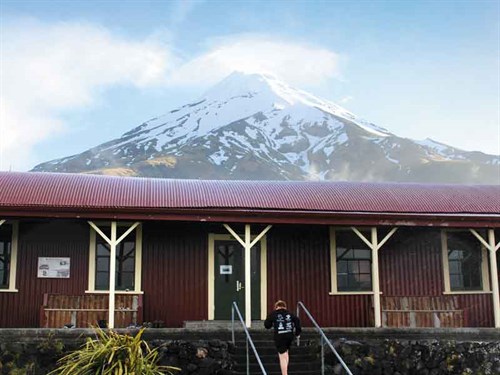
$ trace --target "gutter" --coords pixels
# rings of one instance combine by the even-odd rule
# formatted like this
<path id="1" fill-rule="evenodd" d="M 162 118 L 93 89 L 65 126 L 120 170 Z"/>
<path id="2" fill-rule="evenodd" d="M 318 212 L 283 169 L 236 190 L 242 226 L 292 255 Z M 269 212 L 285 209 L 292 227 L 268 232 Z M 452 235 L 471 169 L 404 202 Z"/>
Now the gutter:
<path id="1" fill-rule="evenodd" d="M 500 228 L 500 214 L 446 213 L 417 213 L 369 212 L 315 211 L 292 210 L 250 209 L 190 208 L 170 208 L 166 209 L 150 208 L 138 208 L 60 207 L 28 206 L 21 206 L 17 207 L 0 207 L 0 218 L 62 218 L 85 219 L 156 221 L 215 222 L 281 224 L 342 225 L 346 226 L 357 225 L 402 226 L 455 227 L 480 228 Z"/>

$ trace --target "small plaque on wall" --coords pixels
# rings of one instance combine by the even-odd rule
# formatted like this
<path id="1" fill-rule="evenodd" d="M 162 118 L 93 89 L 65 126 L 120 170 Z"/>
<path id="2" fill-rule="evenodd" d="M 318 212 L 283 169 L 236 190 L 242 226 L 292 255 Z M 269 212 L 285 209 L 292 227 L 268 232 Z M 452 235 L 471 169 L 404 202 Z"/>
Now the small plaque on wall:
<path id="1" fill-rule="evenodd" d="M 232 274 L 232 265 L 220 265 L 220 274 L 227 275 L 228 275 Z"/>
<path id="2" fill-rule="evenodd" d="M 38 257 L 38 278 L 70 278 L 70 258 L 50 257 Z"/>

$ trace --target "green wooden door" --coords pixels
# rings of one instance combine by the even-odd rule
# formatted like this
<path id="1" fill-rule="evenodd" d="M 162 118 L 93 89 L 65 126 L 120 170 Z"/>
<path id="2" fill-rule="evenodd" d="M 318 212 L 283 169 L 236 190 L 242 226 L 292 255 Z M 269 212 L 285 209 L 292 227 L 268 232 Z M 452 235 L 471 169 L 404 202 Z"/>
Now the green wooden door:
<path id="1" fill-rule="evenodd" d="M 244 248 L 235 240 L 216 240 L 214 244 L 214 257 L 215 263 L 214 268 L 215 278 L 214 283 L 215 311 L 214 318 L 217 320 L 231 320 L 231 305 L 233 301 L 236 301 L 244 318 L 245 312 L 245 281 L 244 258 Z M 260 319 L 260 247 L 257 245 L 251 249 L 252 287 L 252 319 Z"/>

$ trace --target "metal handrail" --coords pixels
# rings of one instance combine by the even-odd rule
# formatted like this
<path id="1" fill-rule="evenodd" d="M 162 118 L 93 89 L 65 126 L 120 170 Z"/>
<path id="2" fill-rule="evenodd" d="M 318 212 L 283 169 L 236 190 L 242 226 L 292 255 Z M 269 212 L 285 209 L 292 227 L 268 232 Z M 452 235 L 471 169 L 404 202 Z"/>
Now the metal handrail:
<path id="1" fill-rule="evenodd" d="M 247 374 L 250 374 L 249 347 L 249 343 L 250 344 L 261 370 L 263 375 L 268 375 L 264 368 L 261 360 L 258 354 L 252 339 L 246 326 L 244 320 L 238 307 L 236 302 L 232 302 L 232 341 L 235 346 L 235 332 L 234 328 L 235 316 L 235 310 L 237 313 L 240 321 L 244 329 L 246 336 L 246 356 Z"/>
<path id="2" fill-rule="evenodd" d="M 353 375 L 341 357 L 333 346 L 330 341 L 327 337 L 324 332 L 315 320 L 309 311 L 300 300 L 297 304 L 297 317 L 299 317 L 300 307 L 303 309 L 310 320 L 318 331 L 321 337 L 321 355 L 322 365 L 321 372 L 323 375 L 325 371 L 324 366 L 324 347 L 323 343 L 325 342 L 329 347 L 337 358 L 344 369 L 349 375 Z M 299 346 L 299 341 L 298 344 Z"/>

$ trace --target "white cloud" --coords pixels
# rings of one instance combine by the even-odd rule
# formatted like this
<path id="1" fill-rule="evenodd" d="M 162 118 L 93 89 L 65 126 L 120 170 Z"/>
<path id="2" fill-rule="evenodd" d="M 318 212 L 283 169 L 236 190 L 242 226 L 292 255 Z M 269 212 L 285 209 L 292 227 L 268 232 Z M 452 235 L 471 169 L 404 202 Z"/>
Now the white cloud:
<path id="1" fill-rule="evenodd" d="M 314 47 L 292 42 L 275 40 L 271 38 L 262 36 L 241 35 L 225 39 L 220 39 L 206 52 L 179 66 L 172 74 L 170 82 L 177 85 L 190 85 L 211 84 L 220 80 L 234 71 L 270 73 L 294 85 L 309 85 L 320 84 L 326 79 L 339 77 L 339 56 L 332 51 L 322 48 Z"/>
<path id="2" fill-rule="evenodd" d="M 355 98 L 352 96 L 346 96 L 342 98 L 338 101 L 343 104 L 344 104 L 349 102 L 353 100 Z"/>
<path id="3" fill-rule="evenodd" d="M 99 90 L 108 86 L 120 84 L 141 87 L 157 83 L 163 79 L 165 72 L 176 62 L 167 49 L 152 41 L 130 41 L 114 36 L 105 29 L 97 26 L 79 23 L 61 23 L 53 25 L 47 25 L 25 20 L 14 24 L 5 25 L 2 31 L 1 74 L 0 144 L 2 155 L 0 169 L 12 166 L 16 169 L 23 169 L 31 165 L 31 149 L 38 143 L 64 129 L 64 124 L 60 118 L 62 112 L 92 105 Z"/>
<path id="4" fill-rule="evenodd" d="M 84 23 L 70 23 L 44 24 L 31 20 L 17 20 L 4 25 L 2 32 L 0 116 L 0 170 L 12 167 L 16 169 L 27 169 L 33 165 L 32 149 L 39 143 L 65 130 L 68 125 L 62 119 L 63 113 L 92 106 L 106 88 L 118 85 L 130 85 L 139 88 L 154 85 L 166 87 L 181 86 L 190 86 L 200 91 L 235 71 L 271 73 L 295 85 L 309 85 L 320 84 L 326 79 L 339 76 L 337 55 L 329 50 L 263 36 L 241 35 L 219 39 L 209 45 L 206 51 L 190 59 L 181 59 L 172 47 L 159 42 L 159 34 L 152 34 L 151 38 L 144 40 L 129 40 L 112 33 L 106 28 Z M 192 4 L 188 6 L 179 8 L 179 18 L 185 17 L 192 9 Z"/>

